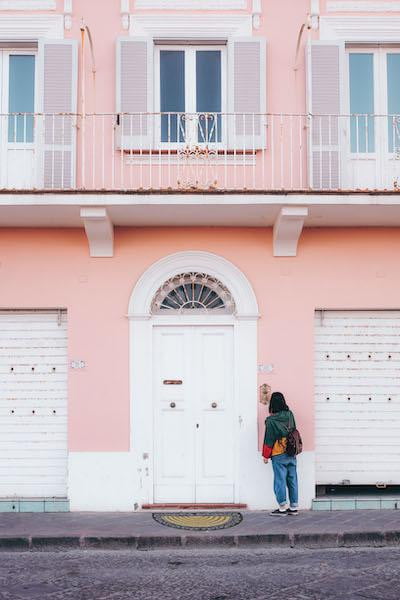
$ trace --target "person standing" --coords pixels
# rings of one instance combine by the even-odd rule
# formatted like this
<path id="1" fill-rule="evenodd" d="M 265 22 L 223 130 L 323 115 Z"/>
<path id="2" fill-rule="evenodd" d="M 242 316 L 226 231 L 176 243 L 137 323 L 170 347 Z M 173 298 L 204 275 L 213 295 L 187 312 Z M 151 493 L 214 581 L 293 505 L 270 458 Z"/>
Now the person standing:
<path id="1" fill-rule="evenodd" d="M 272 392 L 269 404 L 269 415 L 266 419 L 265 424 L 265 434 L 262 455 L 266 464 L 271 458 L 274 476 L 274 491 L 278 505 L 278 508 L 270 513 L 273 516 L 294 516 L 298 514 L 298 492 L 297 461 L 296 456 L 289 456 L 286 452 L 287 436 L 288 432 L 296 428 L 295 417 L 287 405 L 284 396 L 281 392 Z M 287 490 L 289 498 L 289 507 L 287 507 Z"/>

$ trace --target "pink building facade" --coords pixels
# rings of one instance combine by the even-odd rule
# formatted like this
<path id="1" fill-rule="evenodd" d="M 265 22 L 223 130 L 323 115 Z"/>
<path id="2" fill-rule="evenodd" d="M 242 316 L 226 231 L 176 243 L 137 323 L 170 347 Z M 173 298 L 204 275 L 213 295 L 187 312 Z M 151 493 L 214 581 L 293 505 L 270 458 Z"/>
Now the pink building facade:
<path id="1" fill-rule="evenodd" d="M 332 507 L 331 500 L 315 500 L 331 488 L 371 489 L 400 485 L 400 449 L 396 433 L 400 417 L 400 299 L 399 234 L 400 116 L 400 3 L 372 0 L 114 0 L 102 3 L 85 0 L 0 0 L 1 147 L 0 176 L 0 510 L 137 510 L 153 504 L 244 504 L 253 509 L 274 507 L 271 467 L 263 464 L 260 447 L 266 410 L 260 402 L 262 384 L 283 392 L 295 413 L 305 446 L 299 460 L 300 507 Z"/>

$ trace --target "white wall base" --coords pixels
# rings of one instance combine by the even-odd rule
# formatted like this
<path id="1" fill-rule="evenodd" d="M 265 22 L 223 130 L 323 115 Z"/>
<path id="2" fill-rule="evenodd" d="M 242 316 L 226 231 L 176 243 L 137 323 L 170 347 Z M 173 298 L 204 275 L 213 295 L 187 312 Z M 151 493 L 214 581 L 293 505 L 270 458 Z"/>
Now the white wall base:
<path id="1" fill-rule="evenodd" d="M 141 506 L 143 495 L 143 491 L 140 486 L 140 480 L 136 475 L 141 466 L 132 453 L 106 452 L 71 452 L 69 456 L 69 498 L 71 511 L 133 511 Z M 247 504 L 249 509 L 255 510 L 264 509 L 268 510 L 276 507 L 276 502 L 273 491 L 273 473 L 271 464 L 265 465 L 259 453 L 254 452 L 252 461 L 245 465 L 243 460 L 240 465 L 238 501 Z M 301 509 L 310 509 L 312 501 L 315 496 L 315 453 L 309 451 L 301 454 L 298 458 L 299 496 L 299 505 Z"/>
<path id="2" fill-rule="evenodd" d="M 134 460 L 130 452 L 70 452 L 69 457 L 69 475 L 68 488 L 71 511 L 133 511 L 138 497 L 139 497 Z"/>
<path id="3" fill-rule="evenodd" d="M 241 484 L 240 502 L 246 503 L 249 509 L 256 510 L 268 509 L 276 508 L 277 504 L 273 490 L 273 473 L 271 461 L 265 466 L 261 454 L 258 454 L 258 460 L 252 467 L 248 465 L 246 474 L 242 471 Z M 312 500 L 315 498 L 315 453 L 312 451 L 307 451 L 298 456 L 299 504 L 299 509 L 311 509 Z"/>

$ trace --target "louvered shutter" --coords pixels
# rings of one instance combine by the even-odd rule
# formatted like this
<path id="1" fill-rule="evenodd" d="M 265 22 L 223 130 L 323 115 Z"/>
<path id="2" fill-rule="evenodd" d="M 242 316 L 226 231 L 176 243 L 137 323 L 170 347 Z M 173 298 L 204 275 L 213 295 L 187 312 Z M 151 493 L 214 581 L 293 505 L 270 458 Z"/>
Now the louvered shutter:
<path id="1" fill-rule="evenodd" d="M 39 45 L 39 66 L 41 93 L 41 111 L 44 115 L 38 123 L 38 128 L 41 132 L 40 159 L 39 171 L 42 175 L 42 186 L 47 189 L 70 189 L 75 186 L 76 160 L 76 123 L 77 101 L 77 42 L 73 40 L 40 40 Z"/>
<path id="2" fill-rule="evenodd" d="M 153 109 L 153 40 L 149 38 L 130 37 L 117 39 L 117 102 L 118 124 L 116 144 L 118 148 L 128 149 L 148 149 L 152 147 L 153 117 L 152 113 Z"/>
<path id="3" fill-rule="evenodd" d="M 229 147 L 240 151 L 242 149 L 251 150 L 265 147 L 266 129 L 266 40 L 255 38 L 237 38 L 228 40 L 228 80 L 229 84 L 228 105 L 228 111 L 230 115 L 228 119 Z"/>
<path id="4" fill-rule="evenodd" d="M 342 131 L 344 125 L 344 119 L 337 116 L 342 114 L 341 90 L 343 83 L 344 44 L 339 42 L 311 42 L 307 47 L 308 96 L 307 100 L 310 117 L 309 156 L 309 170 L 310 186 L 314 189 L 337 189 L 341 188 L 342 172 L 342 164 L 341 148 L 343 148 Z"/>

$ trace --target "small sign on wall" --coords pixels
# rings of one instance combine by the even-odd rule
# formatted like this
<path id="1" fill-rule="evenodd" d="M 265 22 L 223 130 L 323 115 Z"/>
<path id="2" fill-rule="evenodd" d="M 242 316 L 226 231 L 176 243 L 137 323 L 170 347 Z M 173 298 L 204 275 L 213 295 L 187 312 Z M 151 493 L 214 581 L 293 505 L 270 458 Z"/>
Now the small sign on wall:
<path id="1" fill-rule="evenodd" d="M 86 362 L 83 360 L 72 360 L 70 363 L 71 368 L 74 369 L 82 369 L 86 367 Z"/>
<path id="2" fill-rule="evenodd" d="M 259 364 L 258 367 L 258 372 L 265 373 L 269 373 L 273 371 L 273 365 L 271 364 Z"/>

